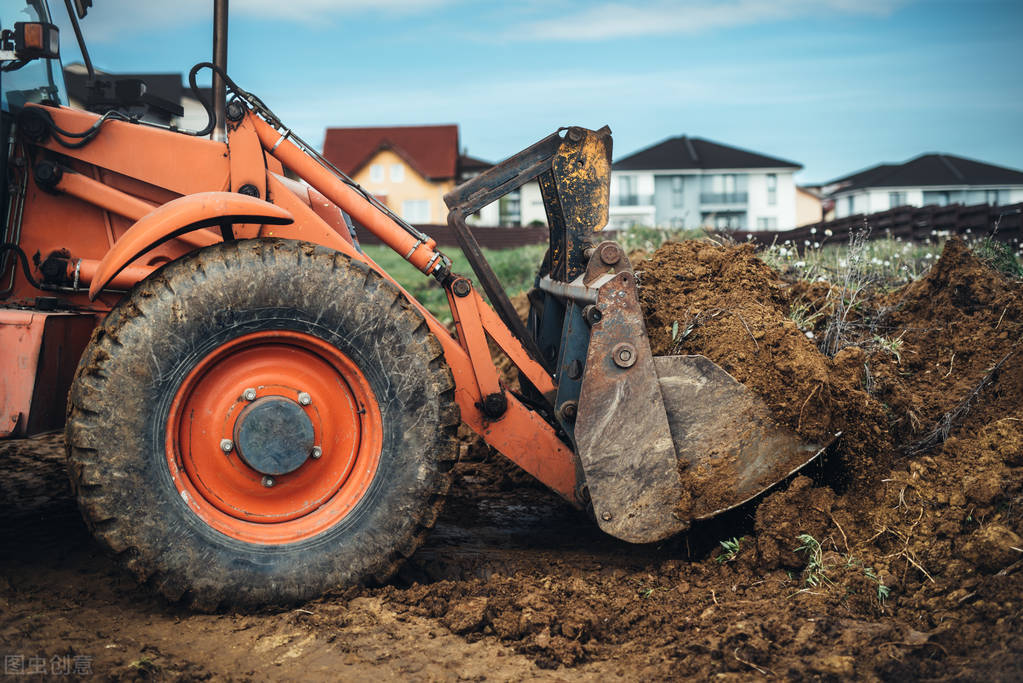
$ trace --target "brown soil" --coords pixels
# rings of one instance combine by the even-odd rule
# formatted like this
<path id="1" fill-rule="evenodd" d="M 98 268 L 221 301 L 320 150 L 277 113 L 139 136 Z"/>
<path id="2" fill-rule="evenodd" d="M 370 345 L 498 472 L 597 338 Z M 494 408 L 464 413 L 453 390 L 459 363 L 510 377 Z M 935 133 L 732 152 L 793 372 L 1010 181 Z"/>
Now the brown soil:
<path id="1" fill-rule="evenodd" d="M 332 594 L 296 610 L 214 615 L 191 615 L 146 594 L 94 547 L 83 526 L 56 497 L 20 503 L 17 520 L 0 526 L 0 655 L 87 657 L 94 673 L 112 679 L 322 679 L 378 677 L 412 679 L 778 678 L 824 680 L 1019 680 L 1023 671 L 1023 361 L 1014 350 L 1023 329 L 1022 286 L 989 270 L 953 241 L 927 278 L 895 292 L 872 295 L 850 347 L 829 359 L 787 317 L 793 302 L 818 302 L 828 293 L 818 285 L 790 284 L 761 265 L 747 248 L 691 243 L 665 246 L 638 267 L 655 350 L 705 354 L 763 397 L 779 419 L 808 438 L 843 430 L 827 461 L 762 499 L 657 546 L 631 546 L 602 535 L 593 523 L 467 436 L 448 507 L 428 541 L 390 585 Z M 52 437 L 3 447 L 0 464 L 42 452 L 42 466 L 56 462 L 57 439 Z M 872 342 L 874 334 L 903 340 L 899 359 Z M 677 345 L 670 338 L 674 322 L 690 333 Z M 734 554 L 717 544 L 733 538 L 739 543 Z"/>

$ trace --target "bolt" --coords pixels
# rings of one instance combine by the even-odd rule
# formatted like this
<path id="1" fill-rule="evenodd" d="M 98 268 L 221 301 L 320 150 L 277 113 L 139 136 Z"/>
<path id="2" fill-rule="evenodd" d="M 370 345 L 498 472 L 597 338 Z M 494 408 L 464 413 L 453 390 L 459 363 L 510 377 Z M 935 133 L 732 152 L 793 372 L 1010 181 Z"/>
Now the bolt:
<path id="1" fill-rule="evenodd" d="M 588 246 L 583 250 L 582 254 L 584 259 L 588 261 L 593 255 L 595 250 L 592 246 Z"/>
<path id="2" fill-rule="evenodd" d="M 256 399 L 257 393 L 255 388 L 246 388 L 243 392 L 242 396 L 243 396 L 244 400 L 252 402 Z"/>
<path id="3" fill-rule="evenodd" d="M 298 395 L 298 403 L 303 406 L 307 406 L 311 404 L 312 400 L 310 395 L 305 392 L 300 392 Z"/>
<path id="4" fill-rule="evenodd" d="M 319 446 L 314 446 L 311 451 L 310 456 L 313 459 L 319 459 L 322 455 L 322 448 Z"/>
<path id="5" fill-rule="evenodd" d="M 591 326 L 601 321 L 602 319 L 602 312 L 595 304 L 589 304 L 582 309 L 582 315 L 584 319 Z"/>
<path id="6" fill-rule="evenodd" d="M 579 404 L 574 401 L 565 401 L 558 410 L 560 414 L 561 419 L 571 423 L 579 413 Z"/>
<path id="7" fill-rule="evenodd" d="M 583 363 L 578 359 L 574 359 L 567 365 L 566 374 L 571 380 L 577 380 L 583 375 Z"/>
<path id="8" fill-rule="evenodd" d="M 468 296 L 471 290 L 471 286 L 467 279 L 458 279 L 452 285 L 452 290 L 455 295 L 459 297 L 464 297 Z"/>
<path id="9" fill-rule="evenodd" d="M 614 346 L 612 350 L 612 359 L 615 364 L 622 368 L 628 368 L 635 364 L 637 355 L 635 347 L 631 343 L 623 342 Z"/>
<path id="10" fill-rule="evenodd" d="M 221 440 L 220 447 L 223 452 L 228 453 L 232 451 L 234 446 L 232 440 L 226 438 Z"/>
<path id="11" fill-rule="evenodd" d="M 615 243 L 604 243 L 599 249 L 599 255 L 601 260 L 605 265 L 612 266 L 618 263 L 621 259 L 622 253 L 620 248 Z"/>
<path id="12" fill-rule="evenodd" d="M 611 521 L 613 517 L 611 513 L 606 511 L 601 514 L 601 518 L 605 521 Z"/>
<path id="13" fill-rule="evenodd" d="M 256 198 L 259 198 L 260 194 L 259 190 L 255 185 L 251 184 L 245 184 L 240 187 L 238 191 L 240 194 Z"/>
<path id="14" fill-rule="evenodd" d="M 262 479 L 262 485 L 267 488 L 270 488 L 274 486 L 276 482 L 272 477 L 268 476 L 264 476 Z"/>

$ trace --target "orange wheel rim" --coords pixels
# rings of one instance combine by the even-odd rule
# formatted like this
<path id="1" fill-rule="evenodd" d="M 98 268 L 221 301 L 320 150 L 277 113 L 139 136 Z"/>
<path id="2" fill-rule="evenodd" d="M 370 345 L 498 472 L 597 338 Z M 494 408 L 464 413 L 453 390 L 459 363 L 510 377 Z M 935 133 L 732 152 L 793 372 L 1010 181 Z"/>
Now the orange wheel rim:
<path id="1" fill-rule="evenodd" d="M 351 512 L 369 489 L 379 464 L 383 435 L 380 410 L 365 376 L 345 354 L 321 339 L 295 331 L 266 331 L 244 335 L 219 346 L 200 361 L 182 382 L 171 404 L 167 423 L 166 455 L 171 477 L 182 499 L 209 526 L 233 538 L 251 543 L 280 544 L 311 538 L 331 528 Z M 303 446 L 292 445 L 291 471 L 268 476 L 263 460 L 255 458 L 256 445 L 247 453 L 234 442 L 240 431 L 252 427 L 251 407 L 256 401 L 284 406 L 291 432 L 307 435 L 311 425 L 313 448 L 305 458 Z M 295 458 L 296 448 L 303 451 L 302 457 Z"/>

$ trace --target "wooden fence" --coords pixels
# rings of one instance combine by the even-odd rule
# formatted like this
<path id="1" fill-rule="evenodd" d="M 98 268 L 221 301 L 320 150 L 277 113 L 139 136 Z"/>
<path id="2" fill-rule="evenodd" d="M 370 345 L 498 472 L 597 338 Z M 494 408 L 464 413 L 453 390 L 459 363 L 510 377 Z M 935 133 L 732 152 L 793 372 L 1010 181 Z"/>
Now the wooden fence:
<path id="1" fill-rule="evenodd" d="M 996 239 L 1016 244 L 1023 242 L 1023 204 L 1003 206 L 977 205 L 967 206 L 955 204 L 947 206 L 902 207 L 868 215 L 859 214 L 845 218 L 809 225 L 786 231 L 728 231 L 728 235 L 738 241 L 750 240 L 766 245 L 788 241 L 801 247 L 806 243 L 843 243 L 848 241 L 849 235 L 868 226 L 870 239 L 888 237 L 920 242 L 942 236 L 968 234 L 975 236 L 993 235 Z M 544 226 L 514 227 L 484 227 L 472 226 L 471 230 L 482 248 L 501 249 L 548 242 L 548 228 Z M 453 231 L 448 225 L 422 225 L 417 227 L 436 240 L 440 247 L 458 246 Z M 363 244 L 380 244 L 379 240 L 366 230 L 358 229 L 358 235 Z M 608 230 L 601 235 L 606 239 L 614 239 L 617 233 Z"/>
<path id="2" fill-rule="evenodd" d="M 807 243 L 821 243 L 826 239 L 831 244 L 848 242 L 850 235 L 865 228 L 869 228 L 868 239 L 885 238 L 900 238 L 904 240 L 922 242 L 944 236 L 968 234 L 979 237 L 990 235 L 999 240 L 1017 244 L 1023 239 L 1023 204 L 993 206 L 985 204 L 968 206 L 956 204 L 947 206 L 902 207 L 868 215 L 859 214 L 845 218 L 809 225 L 786 231 L 732 231 L 727 234 L 740 242 L 748 239 L 767 245 L 789 241 L 800 248 Z"/>
<path id="3" fill-rule="evenodd" d="M 511 227 L 482 227 L 470 226 L 471 231 L 482 247 L 492 249 L 503 249 L 532 244 L 547 243 L 549 232 L 547 226 Z M 418 225 L 417 228 L 437 241 L 438 246 L 445 247 L 458 246 L 453 230 L 448 225 Z M 381 244 L 380 240 L 366 230 L 356 229 L 361 243 L 366 244 Z"/>

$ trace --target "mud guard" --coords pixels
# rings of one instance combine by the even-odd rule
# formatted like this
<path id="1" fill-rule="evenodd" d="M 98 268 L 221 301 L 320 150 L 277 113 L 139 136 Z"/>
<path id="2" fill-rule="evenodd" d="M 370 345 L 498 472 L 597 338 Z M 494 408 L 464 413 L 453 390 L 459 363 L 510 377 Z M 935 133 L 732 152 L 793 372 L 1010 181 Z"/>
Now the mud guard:
<path id="1" fill-rule="evenodd" d="M 166 203 L 140 219 L 123 235 L 101 260 L 89 290 L 89 299 L 93 301 L 118 273 L 139 257 L 161 244 L 182 234 L 198 229 L 226 224 L 261 224 L 284 225 L 295 222 L 291 213 L 266 201 L 240 194 L 227 192 L 204 192 L 184 196 Z"/>

